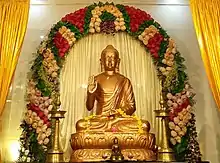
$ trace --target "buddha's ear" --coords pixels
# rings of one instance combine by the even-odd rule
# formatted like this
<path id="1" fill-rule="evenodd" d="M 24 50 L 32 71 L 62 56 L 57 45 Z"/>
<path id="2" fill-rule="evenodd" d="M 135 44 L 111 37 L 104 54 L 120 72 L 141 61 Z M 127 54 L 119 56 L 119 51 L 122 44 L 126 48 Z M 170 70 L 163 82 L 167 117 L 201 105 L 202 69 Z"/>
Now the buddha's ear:
<path id="1" fill-rule="evenodd" d="M 117 64 L 120 64 L 121 59 L 119 57 L 117 62 L 119 63 Z"/>

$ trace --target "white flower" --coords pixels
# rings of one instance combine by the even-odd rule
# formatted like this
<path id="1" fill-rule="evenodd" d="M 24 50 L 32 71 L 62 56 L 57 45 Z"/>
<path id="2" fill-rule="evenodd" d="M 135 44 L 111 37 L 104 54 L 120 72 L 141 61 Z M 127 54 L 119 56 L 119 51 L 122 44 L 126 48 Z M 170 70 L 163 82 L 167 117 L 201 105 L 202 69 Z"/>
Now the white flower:
<path id="1" fill-rule="evenodd" d="M 167 62 L 166 58 L 165 60 L 164 58 L 162 61 L 163 64 L 166 64 Z"/>
<path id="2" fill-rule="evenodd" d="M 27 112 L 30 117 L 32 114 L 32 110 L 28 110 L 28 112 Z"/>
<path id="3" fill-rule="evenodd" d="M 42 131 L 45 132 L 46 132 L 47 126 L 45 123 L 42 127 Z"/>
<path id="4" fill-rule="evenodd" d="M 177 124 L 178 124 L 180 120 L 179 119 L 178 117 L 174 117 L 174 123 Z"/>
<path id="5" fill-rule="evenodd" d="M 177 125 L 175 126 L 175 130 L 177 133 L 181 131 L 180 127 Z"/>
<path id="6" fill-rule="evenodd" d="M 33 123 L 33 119 L 31 118 L 27 118 L 26 120 L 27 124 L 32 124 Z"/>
<path id="7" fill-rule="evenodd" d="M 182 128 L 183 126 L 184 128 L 184 124 L 183 121 L 180 121 L 178 124 L 178 126 Z"/>
<path id="8" fill-rule="evenodd" d="M 169 122 L 169 127 L 171 130 L 175 129 L 175 124 L 173 122 Z"/>
<path id="9" fill-rule="evenodd" d="M 51 128 L 48 128 L 46 132 L 46 136 L 49 137 L 50 136 L 52 131 Z"/>
<path id="10" fill-rule="evenodd" d="M 168 71 L 171 71 L 173 69 L 170 67 L 166 67 L 167 72 Z"/>
<path id="11" fill-rule="evenodd" d="M 169 107 L 173 105 L 173 103 L 170 99 L 169 101 L 168 99 L 167 104 Z"/>
<path id="12" fill-rule="evenodd" d="M 176 48 L 173 48 L 172 51 L 173 54 L 177 53 L 176 52 Z"/>
<path id="13" fill-rule="evenodd" d="M 49 111 L 51 111 L 53 107 L 53 105 L 49 105 L 48 110 Z"/>
<path id="14" fill-rule="evenodd" d="M 170 138 L 170 142 L 174 145 L 176 144 L 176 140 L 174 138 Z"/>
<path id="15" fill-rule="evenodd" d="M 180 143 L 181 142 L 181 138 L 182 137 L 178 136 L 176 137 L 175 138 L 178 143 Z"/>
<path id="16" fill-rule="evenodd" d="M 22 161 L 25 162 L 26 160 L 26 156 L 22 156 Z"/>
<path id="17" fill-rule="evenodd" d="M 21 149 L 22 152 L 25 152 L 25 148 L 23 146 Z"/>
<path id="18" fill-rule="evenodd" d="M 25 155 L 27 156 L 29 154 L 29 150 L 25 150 Z"/>
<path id="19" fill-rule="evenodd" d="M 167 70 L 163 67 L 161 67 L 158 69 L 162 72 L 165 72 Z"/>
<path id="20" fill-rule="evenodd" d="M 49 111 L 48 110 L 44 110 L 44 114 L 47 115 L 48 115 Z"/>
<path id="21" fill-rule="evenodd" d="M 39 127 L 37 127 L 36 132 L 36 133 L 40 133 L 41 132 L 41 128 Z"/>
<path id="22" fill-rule="evenodd" d="M 43 144 L 43 140 L 41 140 L 37 142 L 40 144 Z"/>
<path id="23" fill-rule="evenodd" d="M 181 93 L 176 93 L 176 97 L 178 98 L 181 97 Z"/>
<path id="24" fill-rule="evenodd" d="M 118 31 L 120 30 L 120 26 L 115 26 L 115 30 Z"/>
<path id="25" fill-rule="evenodd" d="M 167 96 L 168 99 L 171 100 L 173 96 L 171 93 L 168 93 Z"/>
<path id="26" fill-rule="evenodd" d="M 189 113 L 190 112 L 192 107 L 190 106 L 192 105 L 188 105 L 186 109 Z"/>
<path id="27" fill-rule="evenodd" d="M 27 157 L 27 162 L 30 162 L 31 160 L 31 158 L 29 157 Z"/>
<path id="28" fill-rule="evenodd" d="M 37 127 L 37 123 L 33 123 L 32 126 L 35 130 Z"/>
<path id="29" fill-rule="evenodd" d="M 44 142 L 43 142 L 46 146 L 49 142 L 49 138 L 45 138 Z"/>
<path id="30" fill-rule="evenodd" d="M 186 90 L 188 90 L 190 86 L 188 85 L 190 84 L 186 84 L 185 87 Z"/>
<path id="31" fill-rule="evenodd" d="M 179 106 L 178 105 L 177 103 L 173 103 L 172 107 L 175 109 Z"/>
<path id="32" fill-rule="evenodd" d="M 89 31 L 91 33 L 95 33 L 95 29 L 94 28 L 90 28 Z"/>
<path id="33" fill-rule="evenodd" d="M 143 37 L 144 36 L 140 35 L 138 37 L 139 40 L 143 41 Z"/>
<path id="34" fill-rule="evenodd" d="M 184 115 L 180 112 L 179 114 L 178 112 L 179 119 L 182 120 L 184 119 Z"/>
<path id="35" fill-rule="evenodd" d="M 48 107 L 50 103 L 49 104 L 49 100 L 48 100 L 44 102 L 44 106 L 47 107 Z"/>
<path id="36" fill-rule="evenodd" d="M 191 113 L 188 113 L 187 118 L 189 121 L 192 117 Z"/>
<path id="37" fill-rule="evenodd" d="M 36 112 L 32 112 L 32 116 L 35 117 L 37 116 L 37 113 Z"/>
<path id="38" fill-rule="evenodd" d="M 41 140 L 44 140 L 46 137 L 46 133 L 42 133 L 41 136 Z"/>
<path id="39" fill-rule="evenodd" d="M 43 120 L 40 120 L 38 123 L 39 128 L 40 127 L 43 126 L 44 123 Z"/>
<path id="40" fill-rule="evenodd" d="M 172 61 L 168 61 L 165 63 L 169 66 L 173 66 L 174 62 Z"/>
<path id="41" fill-rule="evenodd" d="M 174 137 L 178 136 L 177 135 L 176 131 L 172 130 L 171 132 L 171 136 Z"/>
<path id="42" fill-rule="evenodd" d="M 183 131 L 179 131 L 178 134 L 180 137 L 184 136 L 185 134 Z"/>
<path id="43" fill-rule="evenodd" d="M 183 101 L 183 100 L 179 98 L 178 100 L 177 98 L 177 101 L 178 105 L 182 105 Z"/>
<path id="44" fill-rule="evenodd" d="M 176 95 L 175 97 L 174 95 L 172 98 L 173 101 L 176 101 L 177 99 Z"/>
<path id="45" fill-rule="evenodd" d="M 187 131 L 187 127 L 186 126 L 182 128 L 182 130 L 185 134 Z"/>
<path id="46" fill-rule="evenodd" d="M 187 97 L 191 97 L 192 96 L 192 92 L 188 91 L 187 90 L 186 95 Z"/>
<path id="47" fill-rule="evenodd" d="M 187 96 L 185 94 L 181 96 L 182 101 L 183 100 L 187 99 Z"/>
<path id="48" fill-rule="evenodd" d="M 124 31 L 126 30 L 126 26 L 124 24 L 122 27 L 121 25 L 121 30 Z"/>
<path id="49" fill-rule="evenodd" d="M 147 45 L 148 44 L 148 40 L 143 39 L 145 40 L 143 40 L 144 45 Z"/>
<path id="50" fill-rule="evenodd" d="M 184 116 L 187 112 L 188 111 L 184 108 L 181 112 Z"/>

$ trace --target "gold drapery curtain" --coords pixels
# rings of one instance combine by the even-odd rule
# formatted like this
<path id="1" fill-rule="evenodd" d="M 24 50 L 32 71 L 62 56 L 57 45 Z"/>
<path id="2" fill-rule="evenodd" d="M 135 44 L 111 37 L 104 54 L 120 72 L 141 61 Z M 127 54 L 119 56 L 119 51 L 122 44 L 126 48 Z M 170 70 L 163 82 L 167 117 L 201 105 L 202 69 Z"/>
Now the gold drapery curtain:
<path id="1" fill-rule="evenodd" d="M 22 45 L 24 38 L 27 26 L 29 11 L 29 5 L 30 1 L 28 0 L 0 0 L 0 117 L 2 114 L 3 110 L 8 92 L 10 85 L 17 63 L 21 50 Z"/>
<path id="2" fill-rule="evenodd" d="M 203 61 L 205 66 L 206 71 L 212 91 L 217 105 L 220 111 L 220 1 L 218 0 L 191 0 L 190 3 L 192 14 L 194 24 L 198 40 Z"/>
<path id="3" fill-rule="evenodd" d="M 0 129 L 2 128 L 1 119 L 5 103 L 9 89 L 10 85 L 17 63 L 21 50 L 22 45 L 24 38 L 27 26 L 29 12 L 29 8 L 30 0 L 0 0 Z M 0 163 L 1 163 L 1 157 L 2 147 L 1 142 L 0 147 Z"/>
<path id="4" fill-rule="evenodd" d="M 91 35 L 87 36 L 76 43 L 70 51 L 63 69 L 61 75 L 61 109 L 67 111 L 64 119 L 61 124 L 61 140 L 65 154 L 65 161 L 68 161 L 70 153 L 72 151 L 69 143 L 70 135 L 75 132 L 75 127 L 76 121 L 90 114 L 85 107 L 87 82 L 89 76 L 101 73 L 101 69 L 99 60 L 100 58 L 101 52 L 107 45 L 112 44 L 119 52 L 121 60 L 119 72 L 130 79 L 133 86 L 135 97 L 137 110 L 136 113 L 140 118 L 148 120 L 151 124 L 152 127 L 151 132 L 156 133 L 158 123 L 155 118 L 154 111 L 155 109 L 159 108 L 159 101 L 161 88 L 159 82 L 156 72 L 156 68 L 153 64 L 151 56 L 145 50 L 143 46 L 141 46 L 140 42 L 125 33 L 117 33 L 115 36 L 99 34 Z"/>

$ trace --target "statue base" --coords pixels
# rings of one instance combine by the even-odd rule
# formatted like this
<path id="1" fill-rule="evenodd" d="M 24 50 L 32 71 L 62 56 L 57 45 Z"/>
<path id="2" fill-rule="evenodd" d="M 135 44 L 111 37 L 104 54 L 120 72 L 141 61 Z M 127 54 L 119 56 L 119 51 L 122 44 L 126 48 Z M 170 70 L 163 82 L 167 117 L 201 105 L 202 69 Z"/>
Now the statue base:
<path id="1" fill-rule="evenodd" d="M 95 132 L 95 133 L 90 132 L 84 133 L 85 132 L 80 132 L 71 135 L 71 146 L 73 150 L 72 154 L 71 155 L 70 162 L 94 162 L 110 160 L 110 159 L 112 152 L 113 139 L 116 137 L 118 138 L 119 145 L 121 149 L 121 153 L 123 154 L 125 160 L 129 160 L 133 161 L 138 160 L 155 161 L 156 159 L 155 142 L 155 135 L 150 133 L 145 133 L 141 134 L 135 133 L 130 133 L 108 132 L 103 132 L 99 133 Z"/>

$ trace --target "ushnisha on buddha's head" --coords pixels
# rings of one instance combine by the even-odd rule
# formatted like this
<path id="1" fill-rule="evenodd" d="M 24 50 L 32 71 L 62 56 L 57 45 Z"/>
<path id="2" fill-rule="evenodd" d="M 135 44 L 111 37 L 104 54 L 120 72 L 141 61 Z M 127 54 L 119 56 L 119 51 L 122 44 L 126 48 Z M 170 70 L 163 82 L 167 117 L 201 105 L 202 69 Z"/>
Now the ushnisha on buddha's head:
<path id="1" fill-rule="evenodd" d="M 113 71 L 118 72 L 119 68 L 120 59 L 119 57 L 119 53 L 112 45 L 108 45 L 102 52 L 101 54 L 101 58 L 100 60 L 102 68 L 102 71 Z"/>

